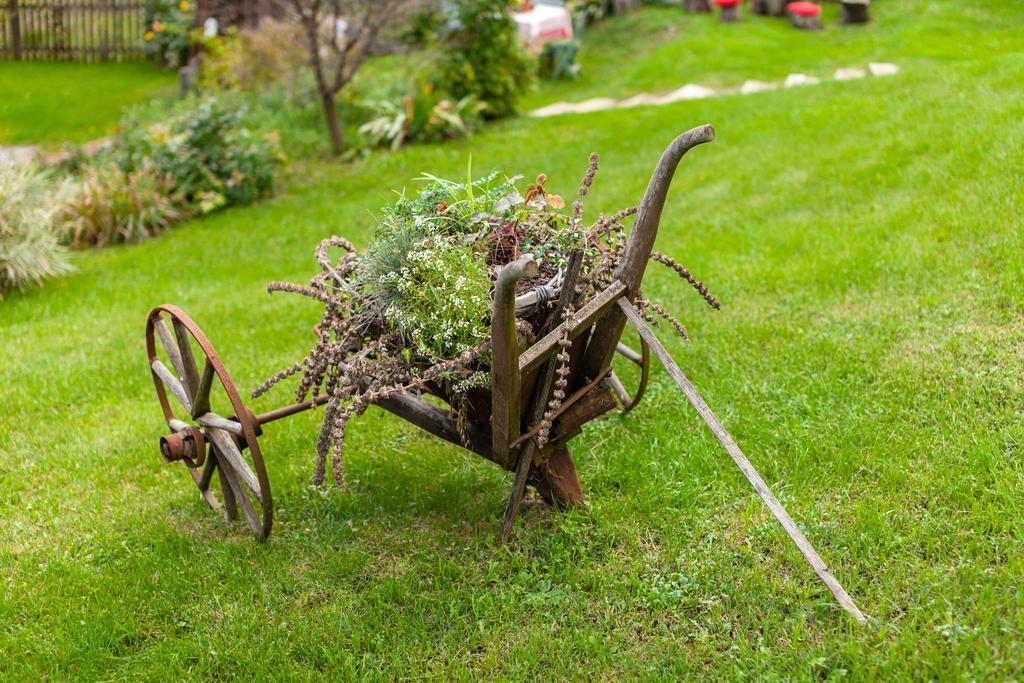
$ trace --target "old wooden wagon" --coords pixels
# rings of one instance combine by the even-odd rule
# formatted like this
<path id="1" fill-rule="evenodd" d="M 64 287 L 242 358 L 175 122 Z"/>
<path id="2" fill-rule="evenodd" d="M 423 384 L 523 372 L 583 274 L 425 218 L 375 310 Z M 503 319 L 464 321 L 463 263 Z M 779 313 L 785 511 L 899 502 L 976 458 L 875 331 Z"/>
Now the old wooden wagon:
<path id="1" fill-rule="evenodd" d="M 630 410 L 645 393 L 651 354 L 658 358 L 839 603 L 861 622 L 864 618 L 764 482 L 633 306 L 654 244 L 669 186 L 685 152 L 714 138 L 714 129 L 708 125 L 690 130 L 674 140 L 661 157 L 645 192 L 615 280 L 531 345 L 522 349 L 516 334 L 517 281 L 536 274 L 537 264 L 527 255 L 502 267 L 495 284 L 491 329 L 493 352 L 491 386 L 471 394 L 467 421 L 458 426 L 445 409 L 416 395 L 398 394 L 377 400 L 376 404 L 436 436 L 468 448 L 514 474 L 500 533 L 508 538 L 525 488 L 530 483 L 551 503 L 572 506 L 584 498 L 568 445 L 584 424 L 617 407 Z M 181 310 L 168 304 L 152 309 L 145 324 L 148 364 L 169 432 L 160 438 L 160 452 L 167 463 L 182 463 L 208 504 L 234 520 L 240 511 L 258 539 L 269 536 L 273 519 L 272 489 L 258 440 L 265 424 L 316 407 L 327 399 L 317 398 L 258 413 L 246 406 L 206 334 Z M 555 355 L 569 353 L 568 369 L 560 376 L 566 389 L 547 439 L 536 439 L 556 379 Z M 615 356 L 640 367 L 631 392 L 612 367 Z M 641 341 L 639 351 L 625 346 L 621 340 L 627 324 L 635 328 Z M 534 295 L 557 297 L 556 311 L 564 306 L 568 286 L 559 292 Z M 571 283 L 578 262 L 569 261 L 564 280 Z M 431 390 L 442 400 L 452 398 L 438 385 Z"/>

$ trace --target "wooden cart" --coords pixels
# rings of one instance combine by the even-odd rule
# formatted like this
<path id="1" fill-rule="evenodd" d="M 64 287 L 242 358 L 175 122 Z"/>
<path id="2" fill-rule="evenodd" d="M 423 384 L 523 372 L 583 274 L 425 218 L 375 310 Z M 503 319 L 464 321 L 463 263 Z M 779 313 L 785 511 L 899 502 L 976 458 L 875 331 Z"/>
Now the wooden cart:
<path id="1" fill-rule="evenodd" d="M 630 409 L 640 400 L 647 382 L 650 354 L 656 355 L 839 603 L 860 622 L 864 617 L 731 438 L 633 306 L 652 250 L 669 187 L 679 162 L 689 149 L 714 139 L 714 129 L 708 124 L 678 136 L 663 153 L 643 198 L 618 271 L 612 283 L 526 349 L 521 347 L 516 331 L 516 283 L 537 273 L 537 264 L 527 255 L 503 267 L 496 280 L 492 317 L 492 387 L 469 393 L 467 416 L 460 430 L 446 410 L 415 395 L 402 394 L 379 400 L 376 404 L 444 440 L 464 446 L 515 474 L 500 531 L 507 539 L 527 484 L 532 484 L 547 501 L 560 505 L 580 504 L 584 497 L 568 445 L 582 425 L 617 407 Z M 239 511 L 260 540 L 269 536 L 273 519 L 271 488 L 258 440 L 264 425 L 324 403 L 324 396 L 257 414 L 245 405 L 206 334 L 181 310 L 168 304 L 152 309 L 145 328 L 150 371 L 170 433 L 160 438 L 160 451 L 167 462 L 182 462 L 208 504 L 234 520 Z M 541 449 L 537 437 L 557 372 L 555 357 L 569 338 L 568 389 Z M 639 366 L 637 387 L 630 392 L 612 369 L 616 355 Z M 636 328 L 641 340 L 639 352 L 620 343 L 627 324 Z M 451 399 L 439 385 L 431 390 L 444 400 Z M 566 306 L 563 293 L 555 310 Z M 219 494 L 211 484 L 217 475 Z"/>

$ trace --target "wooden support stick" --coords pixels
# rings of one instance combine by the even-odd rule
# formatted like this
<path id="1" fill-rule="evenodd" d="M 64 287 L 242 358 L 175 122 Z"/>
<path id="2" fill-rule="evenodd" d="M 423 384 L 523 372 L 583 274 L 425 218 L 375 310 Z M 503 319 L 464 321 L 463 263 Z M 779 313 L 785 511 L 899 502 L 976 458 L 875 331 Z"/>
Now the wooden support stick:
<path id="1" fill-rule="evenodd" d="M 841 607 L 863 625 L 868 620 L 844 589 L 829 571 L 823 561 L 740 449 L 679 367 L 631 304 L 621 298 L 618 305 L 652 350 L 750 483 L 758 495 L 798 548 L 819 578 L 831 592 Z"/>

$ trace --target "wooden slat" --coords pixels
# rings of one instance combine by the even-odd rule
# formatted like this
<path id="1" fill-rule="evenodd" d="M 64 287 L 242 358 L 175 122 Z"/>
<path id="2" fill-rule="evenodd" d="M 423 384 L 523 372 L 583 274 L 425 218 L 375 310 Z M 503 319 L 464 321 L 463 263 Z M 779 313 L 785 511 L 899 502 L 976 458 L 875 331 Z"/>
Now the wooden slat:
<path id="1" fill-rule="evenodd" d="M 153 359 L 151 366 L 153 370 L 172 394 L 186 410 L 191 414 L 191 402 L 189 396 L 180 382 L 168 368 L 158 359 Z"/>
<path id="2" fill-rule="evenodd" d="M 607 288 L 598 294 L 577 311 L 571 320 L 563 322 L 519 356 L 519 368 L 521 373 L 526 374 L 532 371 L 557 350 L 558 342 L 567 326 L 570 328 L 569 338 L 573 339 L 590 328 L 594 323 L 610 309 L 626 290 L 625 284 L 616 280 Z"/>
<path id="3" fill-rule="evenodd" d="M 619 301 L 619 306 L 628 320 L 634 325 L 641 336 L 648 344 L 678 386 L 747 479 L 763 502 L 786 532 L 815 572 L 843 608 L 860 623 L 864 624 L 867 620 L 845 590 L 828 570 L 824 562 L 761 477 L 673 359 L 632 305 L 623 299 Z"/>

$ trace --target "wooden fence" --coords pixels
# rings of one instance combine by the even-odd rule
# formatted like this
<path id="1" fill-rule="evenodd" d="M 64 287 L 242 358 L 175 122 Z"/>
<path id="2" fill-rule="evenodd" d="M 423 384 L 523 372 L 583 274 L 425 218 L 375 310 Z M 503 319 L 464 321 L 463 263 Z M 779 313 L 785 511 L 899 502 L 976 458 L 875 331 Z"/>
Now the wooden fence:
<path id="1" fill-rule="evenodd" d="M 143 58 L 144 37 L 146 30 L 144 0 L 0 0 L 0 59 L 43 61 L 122 61 Z M 275 14 L 276 0 L 193 0 L 197 25 L 210 16 L 218 19 L 221 27 L 236 25 L 254 25 L 262 15 Z"/>
<path id="2" fill-rule="evenodd" d="M 145 32 L 145 15 L 142 0 L 0 0 L 0 56 L 5 59 L 41 61 L 121 61 L 141 58 L 143 37 Z"/>

